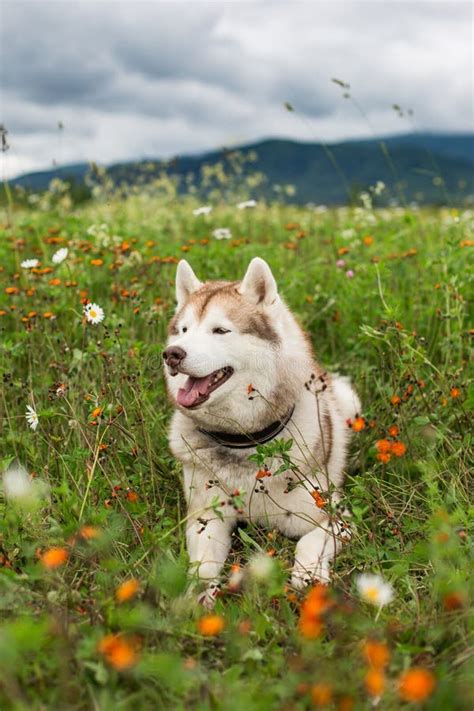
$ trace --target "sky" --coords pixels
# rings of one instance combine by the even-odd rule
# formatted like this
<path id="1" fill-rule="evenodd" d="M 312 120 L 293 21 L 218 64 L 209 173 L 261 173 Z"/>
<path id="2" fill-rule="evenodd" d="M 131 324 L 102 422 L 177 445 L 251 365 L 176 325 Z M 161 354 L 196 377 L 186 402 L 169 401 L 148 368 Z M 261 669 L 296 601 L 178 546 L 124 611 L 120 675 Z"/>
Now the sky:
<path id="1" fill-rule="evenodd" d="M 2 178 L 62 164 L 95 160 L 105 164 L 127 159 L 168 157 L 249 143 L 267 137 L 287 137 L 305 141 L 331 141 L 420 130 L 454 132 L 473 131 L 473 4 L 454 0 L 350 0 L 329 2 L 284 0 L 193 1 L 129 0 L 0 0 L 0 122 L 7 128 L 10 150 L 0 155 Z M 344 99 L 342 89 L 330 79 L 335 77 L 349 83 L 351 99 Z M 398 116 L 391 106 L 395 103 L 414 112 L 413 118 Z M 283 102 L 290 102 L 296 111 L 286 111 Z"/>

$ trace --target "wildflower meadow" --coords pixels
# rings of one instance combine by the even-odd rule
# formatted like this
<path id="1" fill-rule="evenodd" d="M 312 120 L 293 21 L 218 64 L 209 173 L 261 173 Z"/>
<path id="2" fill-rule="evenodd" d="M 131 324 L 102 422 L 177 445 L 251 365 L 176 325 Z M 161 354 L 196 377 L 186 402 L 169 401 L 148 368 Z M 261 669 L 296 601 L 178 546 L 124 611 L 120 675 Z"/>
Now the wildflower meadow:
<path id="1" fill-rule="evenodd" d="M 16 195 L 5 185 L 0 246 L 1 489 L 0 494 L 0 709 L 101 710 L 191 709 L 236 711 L 320 709 L 347 711 L 377 707 L 387 711 L 416 708 L 444 711 L 473 709 L 472 620 L 469 595 L 472 590 L 472 409 L 474 398 L 469 351 L 473 330 L 466 310 L 472 278 L 474 210 L 451 206 L 432 208 L 381 201 L 386 186 L 375 186 L 349 207 L 299 206 L 254 197 L 250 181 L 245 191 L 231 190 L 225 178 L 205 195 L 182 194 L 165 176 L 137 187 L 113 185 L 102 175 L 89 200 L 76 203 L 67 183 L 55 181 L 45 193 Z M 295 544 L 272 529 L 239 526 L 214 610 L 198 605 L 195 580 L 188 578 L 184 536 L 186 509 L 180 485 L 180 468 L 168 450 L 167 429 L 172 409 L 165 392 L 162 363 L 167 324 L 174 310 L 174 279 L 177 261 L 185 256 L 201 279 L 240 279 L 253 256 L 268 260 L 284 297 L 311 338 L 318 359 L 327 369 L 351 376 L 364 407 L 346 426 L 354 431 L 344 494 L 350 538 L 335 561 L 330 585 L 316 584 L 300 594 L 288 584 Z M 256 480 L 291 466 L 283 442 L 260 446 L 255 461 Z M 327 506 L 323 491 L 314 506 Z"/>

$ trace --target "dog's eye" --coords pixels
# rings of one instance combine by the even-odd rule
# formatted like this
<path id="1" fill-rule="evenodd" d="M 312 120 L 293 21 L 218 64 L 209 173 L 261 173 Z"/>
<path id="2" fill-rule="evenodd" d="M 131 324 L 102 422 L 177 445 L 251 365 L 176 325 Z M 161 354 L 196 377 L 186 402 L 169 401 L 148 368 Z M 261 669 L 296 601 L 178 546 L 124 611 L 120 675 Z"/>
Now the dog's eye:
<path id="1" fill-rule="evenodd" d="M 182 328 L 182 332 L 185 333 L 186 333 L 188 329 L 186 328 L 188 327 L 184 326 Z"/>
<path id="2" fill-rule="evenodd" d="M 231 331 L 222 327 L 218 327 L 213 329 L 212 333 L 215 334 L 223 335 L 228 333 Z"/>

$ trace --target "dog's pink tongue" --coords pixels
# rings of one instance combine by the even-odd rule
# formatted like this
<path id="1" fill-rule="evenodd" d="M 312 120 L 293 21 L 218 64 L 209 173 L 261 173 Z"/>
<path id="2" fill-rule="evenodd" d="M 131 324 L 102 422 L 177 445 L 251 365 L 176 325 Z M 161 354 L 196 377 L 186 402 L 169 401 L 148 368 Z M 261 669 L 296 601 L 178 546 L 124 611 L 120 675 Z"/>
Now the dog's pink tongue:
<path id="1" fill-rule="evenodd" d="M 211 375 L 200 378 L 189 377 L 185 383 L 184 388 L 179 388 L 177 396 L 177 402 L 184 407 L 192 407 L 201 395 L 206 395 L 210 385 Z"/>

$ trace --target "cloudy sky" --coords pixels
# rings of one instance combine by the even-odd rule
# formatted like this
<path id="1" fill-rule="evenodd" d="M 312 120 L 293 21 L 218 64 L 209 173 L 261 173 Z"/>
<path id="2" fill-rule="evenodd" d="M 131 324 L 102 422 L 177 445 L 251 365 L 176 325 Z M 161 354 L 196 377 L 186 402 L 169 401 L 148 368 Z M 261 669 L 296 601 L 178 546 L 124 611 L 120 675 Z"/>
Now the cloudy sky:
<path id="1" fill-rule="evenodd" d="M 473 129 L 473 44 L 472 3 L 455 1 L 353 0 L 323 2 L 286 0 L 193 1 L 129 0 L 0 0 L 1 122 L 8 128 L 11 149 L 1 157 L 3 177 L 51 166 L 53 162 L 66 163 L 94 160 L 105 163 L 139 157 L 163 157 L 250 142 L 263 137 L 284 136 L 300 139 L 333 141 L 349 137 L 381 135 L 410 130 L 409 122 L 396 116 L 392 103 L 413 109 L 417 130 L 464 131 Z M 348 82 L 359 107 L 342 98 L 341 88 L 330 81 L 333 76 Z M 282 108 L 286 100 L 295 106 L 294 114 Z"/>

